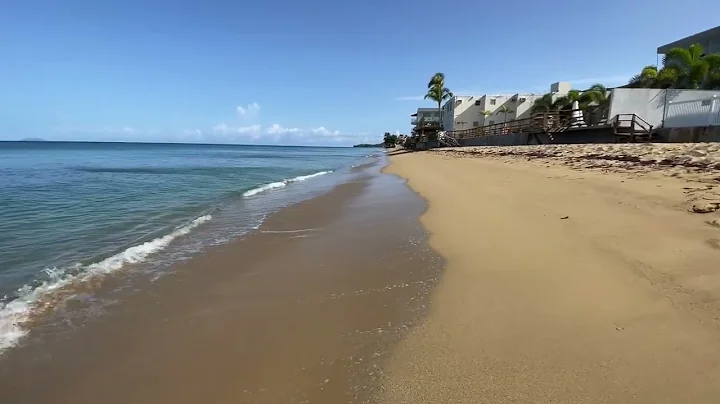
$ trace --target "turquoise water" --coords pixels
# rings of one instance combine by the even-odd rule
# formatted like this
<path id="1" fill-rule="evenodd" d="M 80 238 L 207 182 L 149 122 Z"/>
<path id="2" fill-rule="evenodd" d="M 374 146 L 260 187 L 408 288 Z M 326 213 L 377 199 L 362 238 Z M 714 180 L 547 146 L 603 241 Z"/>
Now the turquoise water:
<path id="1" fill-rule="evenodd" d="M 360 149 L 202 145 L 27 142 L 0 142 L 0 350 L 14 342 L 23 333 L 19 325 L 33 309 L 34 302 L 62 287 L 85 280 L 94 275 L 121 271 L 129 266 L 140 266 L 145 270 L 163 268 L 180 259 L 185 259 L 209 245 L 225 242 L 257 227 L 269 212 L 328 189 L 349 175 L 349 166 L 361 163 L 370 151 Z"/>

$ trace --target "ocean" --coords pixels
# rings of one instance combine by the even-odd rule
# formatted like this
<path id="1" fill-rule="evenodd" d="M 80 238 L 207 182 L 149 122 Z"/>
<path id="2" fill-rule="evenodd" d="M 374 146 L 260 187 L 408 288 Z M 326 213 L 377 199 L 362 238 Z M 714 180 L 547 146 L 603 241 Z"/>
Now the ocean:
<path id="1" fill-rule="evenodd" d="M 258 227 L 269 213 L 327 191 L 352 176 L 350 168 L 380 152 L 371 149 L 213 145 L 47 142 L 0 142 L 0 351 L 16 344 L 27 332 L 27 325 L 33 317 L 74 297 L 73 288 L 84 283 L 96 284 L 107 275 L 129 279 L 138 274 L 161 277 L 178 261 L 187 259 L 209 247 L 238 238 Z"/>

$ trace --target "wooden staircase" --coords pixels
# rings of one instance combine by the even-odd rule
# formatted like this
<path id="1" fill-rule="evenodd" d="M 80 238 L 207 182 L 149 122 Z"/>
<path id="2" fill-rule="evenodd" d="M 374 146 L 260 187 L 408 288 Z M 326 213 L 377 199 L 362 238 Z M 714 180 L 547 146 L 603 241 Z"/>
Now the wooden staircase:
<path id="1" fill-rule="evenodd" d="M 616 143 L 648 143 L 653 141 L 653 126 L 636 114 L 617 114 L 613 120 L 613 126 Z"/>

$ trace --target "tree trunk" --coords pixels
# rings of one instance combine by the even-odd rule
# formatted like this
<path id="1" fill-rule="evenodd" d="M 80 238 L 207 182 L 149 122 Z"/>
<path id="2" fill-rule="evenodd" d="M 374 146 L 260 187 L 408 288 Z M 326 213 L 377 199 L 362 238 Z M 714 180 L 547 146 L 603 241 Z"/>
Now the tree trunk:
<path id="1" fill-rule="evenodd" d="M 442 102 L 438 101 L 439 123 L 440 127 L 441 130 L 445 129 L 443 127 L 443 118 L 441 108 L 441 103 Z"/>

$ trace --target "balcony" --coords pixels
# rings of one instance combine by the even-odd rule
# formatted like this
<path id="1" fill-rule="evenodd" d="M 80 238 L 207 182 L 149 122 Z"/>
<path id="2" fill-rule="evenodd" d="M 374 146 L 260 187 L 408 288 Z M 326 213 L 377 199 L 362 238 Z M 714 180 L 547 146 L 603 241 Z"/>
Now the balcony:
<path id="1" fill-rule="evenodd" d="M 431 117 L 433 118 L 424 117 L 422 117 L 417 120 L 416 125 L 418 127 L 438 127 L 440 126 L 440 122 L 439 118 Z"/>

